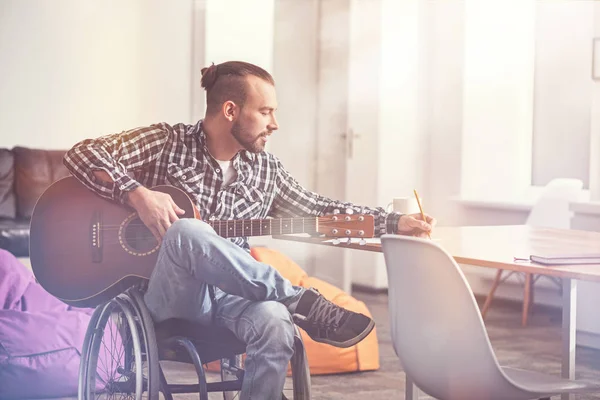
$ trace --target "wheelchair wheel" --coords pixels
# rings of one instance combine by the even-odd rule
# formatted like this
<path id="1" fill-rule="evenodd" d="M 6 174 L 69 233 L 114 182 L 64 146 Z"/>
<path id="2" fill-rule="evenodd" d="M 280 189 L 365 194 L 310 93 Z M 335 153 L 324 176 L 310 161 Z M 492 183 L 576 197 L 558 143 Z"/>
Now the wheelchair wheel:
<path id="1" fill-rule="evenodd" d="M 158 399 L 159 371 L 156 341 L 151 320 L 136 288 L 122 294 L 96 309 L 87 331 L 82 353 L 79 383 L 79 400 L 104 399 Z"/>

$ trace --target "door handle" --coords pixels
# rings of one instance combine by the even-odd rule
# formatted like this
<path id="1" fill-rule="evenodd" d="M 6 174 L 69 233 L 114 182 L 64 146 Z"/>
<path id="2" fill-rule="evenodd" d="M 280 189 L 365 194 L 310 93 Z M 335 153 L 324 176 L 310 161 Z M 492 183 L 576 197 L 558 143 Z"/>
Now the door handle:
<path id="1" fill-rule="evenodd" d="M 348 159 L 352 159 L 354 155 L 354 140 L 359 138 L 361 137 L 360 135 L 356 133 L 350 128 L 348 131 L 341 134 L 342 138 L 345 140 L 346 148 L 346 155 Z"/>

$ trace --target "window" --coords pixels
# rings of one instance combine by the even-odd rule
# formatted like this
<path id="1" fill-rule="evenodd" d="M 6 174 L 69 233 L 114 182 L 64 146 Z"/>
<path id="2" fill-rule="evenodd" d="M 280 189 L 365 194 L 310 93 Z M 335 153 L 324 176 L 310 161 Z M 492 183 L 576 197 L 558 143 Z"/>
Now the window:
<path id="1" fill-rule="evenodd" d="M 525 0 L 517 2 L 465 0 L 465 31 L 462 152 L 461 181 L 461 196 L 467 198 L 513 199 L 528 198 L 553 178 L 563 177 L 581 179 L 587 189 L 595 178 L 592 169 L 595 155 L 590 155 L 593 96 L 594 83 L 591 79 L 592 40 L 594 25 L 594 2 Z"/>
<path id="2" fill-rule="evenodd" d="M 536 7 L 534 110 L 532 168 L 532 186 L 544 186 L 553 178 L 575 178 L 583 180 L 586 190 L 589 186 L 590 158 L 590 133 L 593 80 L 591 80 L 592 40 L 594 27 L 593 22 L 594 7 L 593 2 L 570 1 L 537 2 Z"/>

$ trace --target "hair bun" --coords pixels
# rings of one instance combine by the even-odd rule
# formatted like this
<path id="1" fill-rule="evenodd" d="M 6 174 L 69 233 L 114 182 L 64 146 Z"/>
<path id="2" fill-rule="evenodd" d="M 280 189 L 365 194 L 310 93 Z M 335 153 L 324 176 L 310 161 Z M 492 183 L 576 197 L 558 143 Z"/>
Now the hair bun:
<path id="1" fill-rule="evenodd" d="M 201 81 L 201 85 L 205 90 L 210 90 L 217 80 L 218 76 L 217 66 L 213 62 L 209 67 L 205 67 L 201 69 L 202 76 Z"/>

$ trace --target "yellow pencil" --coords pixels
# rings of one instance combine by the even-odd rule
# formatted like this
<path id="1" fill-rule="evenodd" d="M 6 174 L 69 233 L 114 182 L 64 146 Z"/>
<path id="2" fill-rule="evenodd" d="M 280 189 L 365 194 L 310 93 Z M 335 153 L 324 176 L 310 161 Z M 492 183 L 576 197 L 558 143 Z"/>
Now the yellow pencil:
<path id="1" fill-rule="evenodd" d="M 415 188 L 414 193 L 416 198 L 420 211 L 422 218 L 424 222 L 427 222 L 423 209 L 420 202 L 420 199 L 416 190 Z M 427 234 L 430 240 L 431 238 L 430 234 L 428 231 Z"/>

